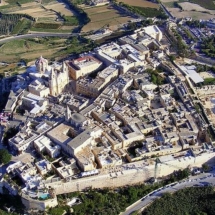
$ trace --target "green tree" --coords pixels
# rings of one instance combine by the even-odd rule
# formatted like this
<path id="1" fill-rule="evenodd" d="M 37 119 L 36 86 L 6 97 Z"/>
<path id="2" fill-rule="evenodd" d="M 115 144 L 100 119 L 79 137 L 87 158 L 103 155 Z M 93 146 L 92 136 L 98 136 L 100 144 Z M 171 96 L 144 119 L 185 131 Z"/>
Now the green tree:
<path id="1" fill-rule="evenodd" d="M 182 189 L 172 194 L 167 193 L 165 194 L 160 198 L 156 200 L 148 207 L 143 211 L 142 215 L 183 215 L 214 215 L 215 210 L 214 203 L 215 191 L 214 193 L 213 187 L 192 187 L 188 188 Z"/>
<path id="2" fill-rule="evenodd" d="M 1 163 L 5 164 L 9 163 L 11 159 L 12 155 L 11 157 L 11 153 L 10 155 L 6 149 L 0 149 L 0 164 L 3 164 Z"/>
<path id="3" fill-rule="evenodd" d="M 176 59 L 177 58 L 173 55 L 170 55 L 169 58 L 171 62 L 175 61 Z"/>
<path id="4" fill-rule="evenodd" d="M 204 172 L 208 172 L 210 169 L 209 165 L 208 164 L 204 164 L 203 163 L 202 168 Z"/>
<path id="5" fill-rule="evenodd" d="M 152 83 L 157 84 L 157 77 L 153 74 L 152 73 L 151 79 Z"/>
<path id="6" fill-rule="evenodd" d="M 8 144 L 8 140 L 14 136 L 18 133 L 18 129 L 14 127 L 12 127 L 8 129 L 4 134 L 3 139 L 3 143 L 7 145 Z"/>
<path id="7" fill-rule="evenodd" d="M 59 207 L 57 208 L 51 208 L 49 211 L 50 214 L 53 215 L 62 215 L 64 213 L 64 209 Z"/>

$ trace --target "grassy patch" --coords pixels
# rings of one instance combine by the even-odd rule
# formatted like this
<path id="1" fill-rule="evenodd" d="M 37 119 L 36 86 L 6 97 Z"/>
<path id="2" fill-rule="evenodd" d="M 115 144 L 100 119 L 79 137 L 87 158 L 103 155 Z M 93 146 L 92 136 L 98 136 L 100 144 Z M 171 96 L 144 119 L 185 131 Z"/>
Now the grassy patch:
<path id="1" fill-rule="evenodd" d="M 137 13 L 146 17 L 157 17 L 161 15 L 161 10 L 154 8 L 137 7 L 135 7 L 137 6 L 133 7 L 137 10 Z"/>
<path id="2" fill-rule="evenodd" d="M 7 42 L 0 47 L 0 57 L 1 61 L 9 62 L 7 63 L 14 63 L 14 67 L 11 67 L 12 64 L 4 67 L 0 67 L 0 73 L 7 71 L 15 72 L 19 70 L 16 63 L 23 59 L 27 62 L 33 61 L 41 55 L 42 52 L 43 56 L 49 59 L 53 59 L 55 58 L 59 60 L 71 54 L 77 54 L 81 53 L 85 51 L 92 50 L 95 46 L 89 40 L 82 38 L 78 39 L 74 37 L 68 39 L 64 39 L 57 37 L 48 37 L 44 38 L 24 39 L 13 41 Z"/>
<path id="3" fill-rule="evenodd" d="M 175 8 L 175 2 L 167 2 L 163 3 L 166 7 L 171 8 Z"/>
<path id="4" fill-rule="evenodd" d="M 19 0 L 17 1 L 21 4 L 23 4 L 27 3 L 32 2 L 32 0 Z"/>
<path id="5" fill-rule="evenodd" d="M 16 40 L 8 42 L 4 44 L 0 47 L 0 58 L 2 61 L 11 62 L 16 62 L 20 61 L 20 59 L 24 58 L 29 59 L 33 59 L 38 56 L 34 56 L 37 52 L 38 54 L 36 55 L 39 55 L 44 52 L 48 51 L 48 47 L 45 45 L 36 41 L 30 40 L 31 39 L 27 40 L 22 39 L 20 40 Z M 0 70 L 0 72 L 2 72 L 13 69 L 8 66 L 9 67 L 2 67 Z"/>
<path id="6" fill-rule="evenodd" d="M 43 4 L 47 4 L 51 2 L 53 2 L 53 0 L 43 0 L 42 2 Z"/>
<path id="7" fill-rule="evenodd" d="M 215 84 L 215 78 L 205 78 L 203 84 L 204 85 L 211 85 Z"/>
<path id="8" fill-rule="evenodd" d="M 53 54 L 53 57 L 57 59 L 58 60 L 62 59 L 68 56 L 69 55 L 77 55 L 78 57 L 78 54 L 89 51 L 96 47 L 97 45 L 91 41 L 85 38 L 81 37 L 77 38 L 78 37 L 71 37 L 67 39 L 64 44 L 64 47 L 58 49 L 58 51 Z"/>
<path id="9" fill-rule="evenodd" d="M 4 1 L 10 5 L 14 5 L 17 4 L 17 1 L 15 0 L 6 0 Z"/>
<path id="10" fill-rule="evenodd" d="M 134 0 L 136 1 L 132 0 L 121 0 L 118 2 L 122 2 L 129 5 L 133 6 L 137 6 L 149 8 L 159 8 L 159 5 L 157 3 L 153 3 L 149 1 L 143 0 Z"/>
<path id="11" fill-rule="evenodd" d="M 13 40 L 15 41 L 11 41 L 3 45 L 0 49 L 1 53 L 7 54 L 11 54 L 11 53 L 15 54 L 16 53 L 20 53 L 21 50 L 25 51 L 23 50 L 24 46 L 24 40 Z"/>
<path id="12" fill-rule="evenodd" d="M 142 15 L 140 16 L 148 17 L 150 18 L 155 17 L 163 19 L 166 19 L 167 17 L 165 13 L 163 12 L 161 8 L 151 8 L 147 7 L 133 6 L 126 4 L 122 2 L 120 2 L 119 5 L 125 8 L 131 12 L 135 14 Z"/>
<path id="13" fill-rule="evenodd" d="M 79 25 L 79 21 L 76 17 L 72 16 L 65 16 L 63 17 L 65 21 L 64 24 L 64 25 L 68 25 L 71 26 L 69 25 L 75 26 Z"/>

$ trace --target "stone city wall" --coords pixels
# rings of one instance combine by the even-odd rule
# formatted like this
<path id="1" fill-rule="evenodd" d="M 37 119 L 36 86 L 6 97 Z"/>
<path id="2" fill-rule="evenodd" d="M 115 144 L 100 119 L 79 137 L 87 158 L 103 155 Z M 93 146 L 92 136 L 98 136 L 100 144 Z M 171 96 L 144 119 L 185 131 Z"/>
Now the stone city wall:
<path id="1" fill-rule="evenodd" d="M 64 182 L 61 180 L 53 181 L 55 182 L 50 181 L 50 183 L 45 183 L 46 188 L 50 186 L 55 189 L 56 195 L 77 191 L 81 191 L 90 187 L 95 188 L 103 188 L 107 187 L 111 188 L 129 185 L 140 183 L 142 183 L 149 178 L 155 176 L 155 163 L 151 162 L 149 166 L 140 167 L 140 160 L 139 162 L 135 162 L 129 165 L 127 165 L 127 169 L 122 171 L 120 170 L 114 172 L 92 176 L 87 177 L 79 179 L 73 179 L 68 182 Z M 165 176 L 172 173 L 173 171 L 190 167 L 201 167 L 203 163 L 207 163 L 213 166 L 215 162 L 215 152 L 211 152 L 209 153 L 205 153 L 196 157 L 182 157 L 175 160 L 164 163 L 158 163 L 156 170 L 156 177 L 160 177 Z M 56 198 L 43 201 L 31 199 L 28 195 L 22 194 L 21 197 L 23 203 L 27 209 L 36 209 L 44 211 L 48 207 L 55 207 L 58 203 Z"/>
<path id="2" fill-rule="evenodd" d="M 65 193 L 68 193 L 76 191 L 80 191 L 90 187 L 95 188 L 103 188 L 108 187 L 112 188 L 140 183 L 142 183 L 149 178 L 155 176 L 155 165 L 150 165 L 145 167 L 139 168 L 135 168 L 135 166 L 131 169 L 116 172 L 112 173 L 108 173 L 103 175 L 99 175 L 78 179 L 72 180 L 68 182 L 62 183 L 62 181 L 46 184 L 46 188 L 50 186 L 55 189 L 57 195 Z M 162 164 L 159 163 L 157 167 L 156 176 L 159 177 L 165 176 L 171 174 L 173 171 L 190 167 L 201 167 L 203 163 L 207 163 L 213 165 L 215 162 L 215 153 L 214 152 L 210 153 L 206 153 L 203 155 L 195 157 L 197 158 L 190 157 L 182 158 L 172 161 L 170 161 L 166 164 L 162 163 Z"/>

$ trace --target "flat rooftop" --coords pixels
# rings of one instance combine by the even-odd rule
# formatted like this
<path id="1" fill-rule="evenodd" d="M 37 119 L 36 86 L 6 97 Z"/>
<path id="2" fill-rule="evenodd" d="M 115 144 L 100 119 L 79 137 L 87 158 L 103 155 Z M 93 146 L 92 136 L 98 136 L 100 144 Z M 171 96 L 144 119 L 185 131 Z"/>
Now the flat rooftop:
<path id="1" fill-rule="evenodd" d="M 162 156 L 157 159 L 162 163 L 163 163 L 175 160 L 175 158 L 171 155 L 165 155 L 167 156 Z"/>
<path id="2" fill-rule="evenodd" d="M 68 147 L 69 146 L 74 149 L 78 148 L 80 146 L 86 141 L 90 138 L 91 138 L 91 135 L 90 135 L 93 130 L 92 129 L 88 129 L 84 131 L 77 136 L 68 143 Z"/>
<path id="3" fill-rule="evenodd" d="M 68 142 L 73 139 L 71 138 L 70 138 L 67 134 L 69 130 L 72 127 L 70 126 L 65 123 L 62 123 L 47 133 L 47 135 L 51 138 L 61 142 L 62 143 Z"/>
<path id="4" fill-rule="evenodd" d="M 87 67 L 93 64 L 101 64 L 103 63 L 94 57 L 92 56 L 85 56 L 80 58 L 79 58 L 68 62 L 69 66 L 74 67 L 72 68 L 79 69 L 85 67 Z"/>

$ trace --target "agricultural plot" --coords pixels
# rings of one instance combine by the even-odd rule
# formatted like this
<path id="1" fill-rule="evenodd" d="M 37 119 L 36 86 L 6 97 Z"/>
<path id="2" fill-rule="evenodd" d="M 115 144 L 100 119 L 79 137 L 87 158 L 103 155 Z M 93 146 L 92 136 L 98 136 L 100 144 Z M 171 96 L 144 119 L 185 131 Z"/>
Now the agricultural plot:
<path id="1" fill-rule="evenodd" d="M 50 3 L 46 5 L 45 4 L 45 8 L 50 9 L 62 14 L 63 15 L 68 16 L 72 16 L 75 14 L 70 10 L 72 9 L 69 9 L 67 5 L 66 5 L 62 2 L 52 2 Z"/>
<path id="2" fill-rule="evenodd" d="M 0 34 L 4 35 L 11 34 L 9 33 L 13 32 L 17 25 L 19 25 L 18 29 L 19 28 L 22 29 L 26 28 L 25 27 L 23 22 L 23 28 L 22 27 L 21 20 L 26 21 L 25 23 L 28 24 L 26 23 L 31 23 L 31 20 L 23 17 L 25 17 L 25 15 L 17 14 L 10 15 L 8 14 L 0 14 Z"/>
<path id="3" fill-rule="evenodd" d="M 23 4 L 32 2 L 32 0 L 17 0 L 19 1 L 15 0 L 5 0 L 6 3 L 12 5 L 16 5 L 18 1 L 19 4 Z"/>
<path id="4" fill-rule="evenodd" d="M 47 11 L 42 7 L 39 4 L 35 6 L 30 8 L 22 8 L 18 10 L 12 11 L 14 12 L 9 12 L 9 14 L 18 14 L 16 13 L 23 14 L 27 14 L 35 18 L 35 19 L 40 18 L 44 18 L 42 17 L 48 18 L 52 18 L 52 21 L 55 21 L 57 17 L 56 13 L 52 11 Z"/>
<path id="5" fill-rule="evenodd" d="M 45 23 L 43 24 L 51 23 L 49 27 L 50 28 L 51 28 L 51 24 L 58 24 L 61 26 L 65 24 L 66 25 L 77 25 L 79 24 L 74 15 L 73 11 L 71 11 L 67 5 L 60 1 L 54 0 L 43 0 L 39 1 L 25 0 L 6 0 L 4 1 L 8 4 L 4 6 L 0 5 L 0 9 L 2 13 L 9 14 L 27 14 L 35 19 L 36 23 L 35 22 L 33 28 L 41 28 L 36 26 L 39 23 Z M 24 31 L 25 34 L 26 32 L 26 26 L 31 27 L 29 24 L 20 21 L 18 24 L 19 25 L 15 30 L 14 32 L 23 33 L 22 29 L 20 32 L 19 28 L 23 25 Z M 66 21 L 63 20 L 62 16 L 66 17 Z M 73 18 L 75 20 L 69 20 Z"/>
<path id="6" fill-rule="evenodd" d="M 65 30 L 70 32 L 71 31 L 76 27 L 73 26 L 61 26 L 60 30 Z"/>
<path id="7" fill-rule="evenodd" d="M 87 13 L 89 16 L 97 13 L 102 13 L 109 12 L 110 11 L 110 7 L 106 5 L 107 6 L 99 6 L 95 7 L 97 6 L 93 7 L 85 8 L 86 9 L 83 8 Z"/>
<path id="8" fill-rule="evenodd" d="M 190 2 L 197 4 L 204 8 L 211 10 L 215 10 L 215 7 L 214 0 L 190 0 Z"/>
<path id="9" fill-rule="evenodd" d="M 174 17 L 179 18 L 187 17 L 191 17 L 194 19 L 200 19 L 205 20 L 209 19 L 214 18 L 215 10 L 214 11 L 215 5 L 212 0 L 191 0 L 188 2 L 183 1 L 185 0 L 161 0 L 163 4 L 167 7 L 168 10 Z M 173 4 L 176 2 L 184 9 L 182 11 Z M 210 4 L 212 7 L 207 7 L 205 4 L 205 2 L 210 2 Z M 213 7 L 211 4 L 212 1 L 213 5 Z M 208 8 L 212 10 L 210 10 L 206 9 Z M 201 3 L 201 4 L 199 3 L 200 1 Z"/>
<path id="10" fill-rule="evenodd" d="M 107 26 L 108 25 L 111 29 L 115 29 L 117 26 L 118 25 L 122 23 L 126 23 L 127 21 L 132 19 L 132 17 L 126 16 L 127 15 L 121 13 L 117 10 L 110 6 L 106 5 L 105 6 L 101 6 L 97 7 L 89 8 L 84 9 L 84 10 L 88 15 L 91 21 L 81 29 L 83 30 L 81 31 L 86 32 L 96 30 Z"/>
<path id="11" fill-rule="evenodd" d="M 215 11 L 211 10 L 208 10 L 200 6 L 200 5 L 188 2 L 183 2 L 178 4 L 183 8 L 184 11 L 194 11 L 203 12 L 207 12 L 211 14 L 214 14 L 215 12 Z"/>
<path id="12" fill-rule="evenodd" d="M 30 8 L 38 5 L 38 2 L 34 1 L 31 1 L 31 2 L 20 4 L 20 7 L 23 8 Z"/>
<path id="13" fill-rule="evenodd" d="M 161 0 L 162 3 L 164 3 L 164 5 L 168 6 L 168 3 L 172 2 L 171 3 L 177 2 L 180 3 L 184 2 L 193 3 L 198 5 L 202 7 L 203 8 L 211 10 L 215 10 L 215 1 L 213 0 L 188 0 L 190 1 L 182 0 Z"/>
<path id="14" fill-rule="evenodd" d="M 121 0 L 119 1 L 129 5 L 134 6 L 142 7 L 153 8 L 157 8 L 158 10 L 159 6 L 159 5 L 155 3 L 150 2 L 145 0 L 134 0 L 136 1 L 132 0 Z"/>
<path id="15" fill-rule="evenodd" d="M 169 12 L 175 17 L 177 18 L 192 17 L 193 19 L 200 20 L 198 19 L 207 20 L 215 17 L 213 16 L 215 15 L 211 14 L 202 12 L 194 11 L 181 11 L 180 9 L 176 8 L 168 8 Z"/>

